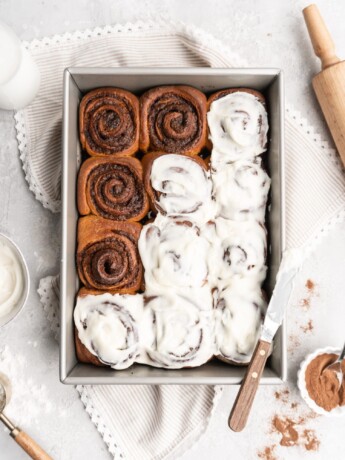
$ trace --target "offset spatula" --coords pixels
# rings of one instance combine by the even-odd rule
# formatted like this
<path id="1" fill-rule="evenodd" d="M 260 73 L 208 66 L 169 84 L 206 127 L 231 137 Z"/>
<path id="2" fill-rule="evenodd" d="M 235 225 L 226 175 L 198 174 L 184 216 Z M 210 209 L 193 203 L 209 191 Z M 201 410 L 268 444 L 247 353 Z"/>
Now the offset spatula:
<path id="1" fill-rule="evenodd" d="M 284 256 L 279 270 L 275 287 L 271 299 L 269 303 L 262 330 L 261 335 L 241 385 L 229 418 L 229 427 L 234 431 L 238 432 L 243 430 L 246 424 L 259 384 L 269 353 L 273 339 L 279 327 L 282 323 L 284 316 L 285 308 L 288 304 L 293 287 L 293 280 L 300 267 L 300 262 L 298 258 L 291 258 L 291 254 L 285 255 Z"/>

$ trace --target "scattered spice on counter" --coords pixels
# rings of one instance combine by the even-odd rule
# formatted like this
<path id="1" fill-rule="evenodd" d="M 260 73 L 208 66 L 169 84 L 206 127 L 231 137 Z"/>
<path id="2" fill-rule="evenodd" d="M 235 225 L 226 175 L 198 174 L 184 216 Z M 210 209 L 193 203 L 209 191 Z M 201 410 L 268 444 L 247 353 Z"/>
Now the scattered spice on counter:
<path id="1" fill-rule="evenodd" d="M 301 330 L 305 333 L 312 332 L 314 330 L 314 326 L 312 320 L 310 319 L 307 324 L 303 326 L 304 325 L 300 326 Z"/>
<path id="2" fill-rule="evenodd" d="M 300 348 L 301 344 L 301 340 L 300 337 L 294 334 L 290 334 L 288 340 L 288 353 L 292 355 L 294 354 L 296 350 Z"/>
<path id="3" fill-rule="evenodd" d="M 289 397 L 290 393 L 288 389 L 287 388 L 279 391 L 277 391 L 274 394 L 274 395 L 276 399 L 281 401 L 284 403 L 288 403 L 289 401 Z"/>
<path id="4" fill-rule="evenodd" d="M 275 454 L 276 445 L 273 445 L 265 447 L 261 452 L 260 450 L 258 453 L 258 458 L 264 460 L 278 460 L 278 456 L 277 458 Z"/>
<path id="5" fill-rule="evenodd" d="M 314 400 L 317 405 L 328 411 L 330 411 L 336 407 L 345 405 L 345 378 L 340 387 L 339 382 L 336 372 L 325 368 L 336 361 L 337 355 L 333 353 L 325 353 L 315 357 L 308 365 L 305 374 L 305 378 L 306 388 L 311 399 Z M 345 360 L 343 360 L 341 368 L 344 375 L 345 373 Z"/>
<path id="6" fill-rule="evenodd" d="M 309 418 L 314 418 L 312 417 L 300 417 L 295 421 L 291 417 L 275 415 L 272 421 L 272 428 L 281 435 L 280 445 L 284 447 L 300 446 L 309 451 L 315 451 L 319 449 L 320 442 L 316 435 L 315 431 L 304 427 Z"/>
<path id="7" fill-rule="evenodd" d="M 316 436 L 314 430 L 306 429 L 303 432 L 303 437 L 305 440 L 304 447 L 305 445 L 306 450 L 311 451 L 317 451 L 319 447 L 320 443 L 320 442 Z"/>
<path id="8" fill-rule="evenodd" d="M 315 287 L 315 283 L 311 280 L 309 279 L 307 280 L 305 285 L 308 291 L 311 292 L 313 291 Z"/>
<path id="9" fill-rule="evenodd" d="M 295 446 L 299 438 L 298 432 L 295 430 L 296 422 L 287 417 L 285 418 L 281 418 L 276 415 L 273 419 L 272 423 L 276 431 L 278 431 L 282 436 L 280 441 L 280 445 L 288 447 L 289 446 Z"/>
<path id="10" fill-rule="evenodd" d="M 315 282 L 308 278 L 305 284 L 305 287 L 307 291 L 307 293 L 306 297 L 302 298 L 299 303 L 299 304 L 307 310 L 309 309 L 311 305 L 311 301 L 314 295 L 315 296 L 316 295 L 315 290 L 316 286 Z"/>

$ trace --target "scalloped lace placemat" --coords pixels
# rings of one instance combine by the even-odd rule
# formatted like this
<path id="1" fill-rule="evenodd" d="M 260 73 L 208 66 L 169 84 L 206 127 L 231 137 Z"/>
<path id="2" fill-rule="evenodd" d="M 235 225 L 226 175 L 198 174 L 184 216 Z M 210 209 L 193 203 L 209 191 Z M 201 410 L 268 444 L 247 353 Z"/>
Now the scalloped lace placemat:
<path id="1" fill-rule="evenodd" d="M 54 212 L 60 212 L 62 87 L 63 69 L 70 66 L 135 66 L 184 67 L 199 66 L 222 67 L 245 67 L 246 63 L 213 37 L 193 27 L 157 21 L 146 23 L 110 26 L 25 43 L 41 70 L 42 84 L 37 99 L 27 108 L 15 113 L 18 144 L 23 167 L 30 189 L 44 206 Z M 143 387 L 79 386 L 78 390 L 87 411 L 100 432 L 111 453 L 116 459 L 153 460 L 175 458 L 191 446 L 206 430 L 221 389 L 203 386 Z M 287 247 L 308 246 L 311 250 L 318 241 L 337 222 L 345 219 L 344 195 L 345 191 L 344 171 L 336 154 L 293 109 L 287 108 L 285 121 L 286 135 L 286 179 Z M 57 314 L 59 289 L 57 277 L 48 277 L 41 281 L 38 291 L 54 333 L 57 334 L 58 322 Z M 137 417 L 137 406 L 140 405 L 141 417 Z"/>

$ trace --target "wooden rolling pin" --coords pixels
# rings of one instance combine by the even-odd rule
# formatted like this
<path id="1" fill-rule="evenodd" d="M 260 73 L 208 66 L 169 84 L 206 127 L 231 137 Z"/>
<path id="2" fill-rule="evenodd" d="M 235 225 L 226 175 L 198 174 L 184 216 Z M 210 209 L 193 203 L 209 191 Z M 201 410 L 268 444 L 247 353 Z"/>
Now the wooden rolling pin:
<path id="1" fill-rule="evenodd" d="M 335 46 L 316 5 L 312 4 L 303 10 L 304 17 L 315 53 L 321 59 L 322 69 L 313 79 L 312 84 L 317 98 L 344 166 L 345 164 L 345 61 L 341 61 L 335 54 Z"/>

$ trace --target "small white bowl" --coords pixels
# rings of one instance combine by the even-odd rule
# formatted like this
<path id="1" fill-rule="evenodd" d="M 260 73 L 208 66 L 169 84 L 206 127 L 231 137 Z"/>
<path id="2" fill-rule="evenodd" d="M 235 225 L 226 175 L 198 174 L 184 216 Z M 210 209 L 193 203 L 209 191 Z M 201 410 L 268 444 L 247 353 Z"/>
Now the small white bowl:
<path id="1" fill-rule="evenodd" d="M 29 294 L 30 286 L 30 282 L 29 271 L 26 262 L 22 253 L 18 246 L 8 237 L 1 233 L 0 234 L 0 242 L 2 242 L 11 248 L 17 256 L 20 264 L 22 268 L 24 284 L 21 296 L 15 307 L 7 314 L 0 318 L 0 327 L 4 326 L 14 319 L 22 309 L 26 302 Z"/>
<path id="2" fill-rule="evenodd" d="M 315 358 L 320 355 L 325 354 L 335 354 L 339 355 L 342 350 L 332 347 L 324 347 L 326 348 L 321 348 L 310 354 L 309 354 L 301 364 L 298 372 L 298 376 L 297 381 L 299 390 L 302 397 L 310 408 L 311 409 L 318 414 L 323 415 L 330 417 L 337 417 L 345 415 L 345 406 L 339 406 L 335 408 L 330 411 L 327 411 L 315 403 L 317 402 L 310 398 L 306 385 L 305 376 L 306 370 L 310 362 Z"/>

